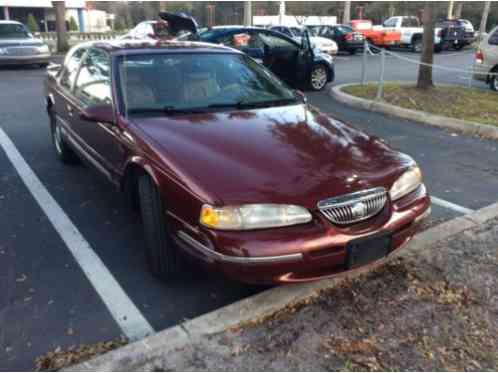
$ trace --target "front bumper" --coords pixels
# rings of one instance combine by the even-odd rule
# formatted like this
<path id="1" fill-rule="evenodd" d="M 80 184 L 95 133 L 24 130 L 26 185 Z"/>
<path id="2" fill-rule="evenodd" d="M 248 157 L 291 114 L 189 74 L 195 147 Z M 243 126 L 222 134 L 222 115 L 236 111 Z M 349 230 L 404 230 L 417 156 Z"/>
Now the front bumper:
<path id="1" fill-rule="evenodd" d="M 348 227 L 338 228 L 325 219 L 317 218 L 312 222 L 304 225 L 267 230 L 240 232 L 226 232 L 208 230 L 201 232 L 178 231 L 175 240 L 182 249 L 212 267 L 224 273 L 229 277 L 243 282 L 269 284 L 305 282 L 333 277 L 346 271 L 347 245 L 351 240 L 381 234 L 391 234 L 391 253 L 399 249 L 410 240 L 417 230 L 422 220 L 430 214 L 430 200 L 424 185 L 419 189 L 394 204 L 387 205 L 379 215 L 364 222 Z"/>
<path id="2" fill-rule="evenodd" d="M 20 56 L 16 56 L 0 55 L 0 65 L 16 65 L 39 64 L 47 64 L 50 62 L 51 54 L 35 54 L 37 55 Z"/>

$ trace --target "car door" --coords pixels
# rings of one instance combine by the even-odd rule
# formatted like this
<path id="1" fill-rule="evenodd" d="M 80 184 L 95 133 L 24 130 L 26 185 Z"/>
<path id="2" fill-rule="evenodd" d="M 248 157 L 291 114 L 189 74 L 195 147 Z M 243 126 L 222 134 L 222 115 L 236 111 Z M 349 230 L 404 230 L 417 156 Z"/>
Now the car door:
<path id="1" fill-rule="evenodd" d="M 307 50 L 303 49 L 300 45 L 290 39 L 268 31 L 254 31 L 253 36 L 263 47 L 264 54 L 263 59 L 263 64 L 282 79 L 290 84 L 295 85 L 297 80 L 301 80 L 305 74 L 305 70 L 309 67 L 308 63 L 310 62 L 307 57 L 311 48 L 309 44 L 309 38 L 301 37 L 302 40 L 306 39 L 304 44 L 308 43 Z"/>
<path id="2" fill-rule="evenodd" d="M 73 120 L 75 132 L 88 160 L 97 168 L 112 180 L 118 173 L 124 157 L 125 150 L 121 145 L 119 141 L 120 129 L 115 124 L 90 121 L 83 118 L 85 109 L 95 105 L 113 105 L 111 77 L 111 59 L 107 52 L 98 48 L 90 48 L 81 64 L 73 89 L 73 93 L 78 103 L 74 108 Z"/>

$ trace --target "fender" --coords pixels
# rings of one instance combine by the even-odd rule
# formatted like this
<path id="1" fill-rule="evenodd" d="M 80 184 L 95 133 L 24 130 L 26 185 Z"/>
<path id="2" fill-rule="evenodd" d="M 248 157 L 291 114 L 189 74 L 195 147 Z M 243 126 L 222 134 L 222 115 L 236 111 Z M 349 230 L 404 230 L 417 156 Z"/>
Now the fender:
<path id="1" fill-rule="evenodd" d="M 123 176 L 120 182 L 121 191 L 123 189 L 127 174 L 131 167 L 135 166 L 139 167 L 150 176 L 156 185 L 159 186 L 159 173 L 145 158 L 140 156 L 134 155 L 127 160 L 123 168 L 124 172 L 123 171 Z"/>

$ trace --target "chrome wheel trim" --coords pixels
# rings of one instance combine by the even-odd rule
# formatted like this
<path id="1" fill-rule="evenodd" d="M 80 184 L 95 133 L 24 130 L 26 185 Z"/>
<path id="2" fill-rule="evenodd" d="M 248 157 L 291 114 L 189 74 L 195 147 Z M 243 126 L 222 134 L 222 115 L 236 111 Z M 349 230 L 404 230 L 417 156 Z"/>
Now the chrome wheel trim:
<path id="1" fill-rule="evenodd" d="M 313 68 L 311 75 L 311 84 L 314 89 L 319 90 L 323 88 L 326 85 L 327 81 L 327 73 L 324 67 L 320 66 L 316 66 L 318 67 Z"/>
<path id="2" fill-rule="evenodd" d="M 491 81 L 492 83 L 492 88 L 494 91 L 498 91 L 498 76 L 493 76 Z"/>
<path id="3" fill-rule="evenodd" d="M 62 133 L 59 125 L 56 123 L 54 126 L 54 143 L 58 154 L 62 154 Z"/>

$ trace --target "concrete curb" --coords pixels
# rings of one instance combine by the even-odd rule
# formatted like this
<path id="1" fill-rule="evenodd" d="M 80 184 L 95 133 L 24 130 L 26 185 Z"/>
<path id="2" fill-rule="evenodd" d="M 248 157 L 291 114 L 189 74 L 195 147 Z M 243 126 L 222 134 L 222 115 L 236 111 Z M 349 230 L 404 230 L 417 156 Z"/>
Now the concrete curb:
<path id="1" fill-rule="evenodd" d="M 316 295 L 321 291 L 333 287 L 348 278 L 355 277 L 373 268 L 367 267 L 360 270 L 351 272 L 345 276 L 313 283 L 276 287 L 204 315 L 177 326 L 169 328 L 146 338 L 100 356 L 89 361 L 68 368 L 67 371 L 128 371 L 139 370 L 146 364 L 151 367 L 153 362 L 170 353 L 174 353 L 202 338 L 248 322 L 252 320 L 264 318 L 289 305 L 294 304 Z M 498 218 L 498 202 L 464 216 L 458 217 L 416 235 L 398 255 L 403 256 L 419 255 L 431 249 L 431 246 L 450 237 L 475 227 L 489 220 Z"/>
<path id="2" fill-rule="evenodd" d="M 346 93 L 341 90 L 345 87 L 359 84 L 357 83 L 350 83 L 333 86 L 328 93 L 336 100 L 353 107 L 382 113 L 434 126 L 451 130 L 470 135 L 475 135 L 495 140 L 498 140 L 498 127 L 490 125 L 473 122 L 452 118 L 431 114 L 426 112 L 402 108 L 383 102 L 364 99 Z M 395 82 L 404 85 L 411 85 L 416 84 L 413 82 Z M 440 85 L 443 86 L 455 86 L 453 85 Z"/>

